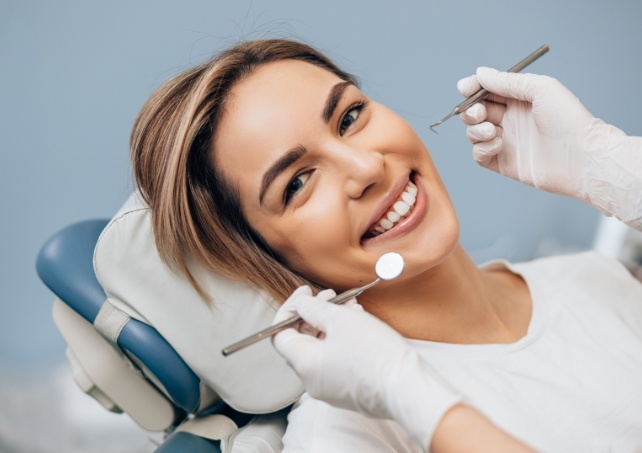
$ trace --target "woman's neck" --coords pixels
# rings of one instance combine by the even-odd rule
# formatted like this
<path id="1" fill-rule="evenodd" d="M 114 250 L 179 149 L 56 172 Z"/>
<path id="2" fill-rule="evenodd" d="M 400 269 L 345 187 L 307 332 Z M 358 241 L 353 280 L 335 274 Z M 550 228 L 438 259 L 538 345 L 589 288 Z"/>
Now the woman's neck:
<path id="1" fill-rule="evenodd" d="M 527 331 L 531 315 L 531 300 L 526 284 L 520 277 L 506 270 L 496 271 L 479 269 L 459 244 L 451 255 L 441 264 L 425 273 L 404 281 L 400 284 L 383 285 L 376 291 L 362 295 L 359 299 L 364 308 L 409 338 L 442 342 L 467 344 L 512 343 L 523 337 Z"/>

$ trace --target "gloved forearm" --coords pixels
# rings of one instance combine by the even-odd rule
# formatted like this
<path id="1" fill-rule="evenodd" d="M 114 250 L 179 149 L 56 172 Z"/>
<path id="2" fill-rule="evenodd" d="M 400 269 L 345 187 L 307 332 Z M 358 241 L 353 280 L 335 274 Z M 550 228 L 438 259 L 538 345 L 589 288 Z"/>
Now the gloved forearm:
<path id="1" fill-rule="evenodd" d="M 394 419 L 423 447 L 427 449 L 437 426 L 445 413 L 462 399 L 461 395 L 456 391 L 436 373 L 428 365 L 400 334 L 373 316 L 363 311 L 360 307 L 338 306 L 325 302 L 333 293 L 325 291 L 316 297 L 311 296 L 308 288 L 298 288 L 281 308 L 274 319 L 276 323 L 297 312 L 306 322 L 307 335 L 290 328 L 275 336 L 273 341 L 275 346 L 301 378 L 309 394 L 336 407 L 357 411 L 372 417 Z"/>
<path id="2" fill-rule="evenodd" d="M 594 147 L 601 148 L 603 152 L 593 152 L 597 156 L 587 176 L 585 191 L 587 199 L 585 201 L 607 215 L 613 215 L 635 229 L 642 231 L 642 137 L 627 137 L 622 131 L 610 125 L 602 123 L 596 135 Z"/>
<path id="3" fill-rule="evenodd" d="M 482 86 L 492 93 L 485 102 L 475 105 L 460 116 L 467 126 L 467 137 L 473 144 L 473 156 L 481 165 L 517 180 L 547 191 L 568 195 L 591 205 L 607 215 L 613 215 L 635 228 L 642 230 L 642 138 L 626 136 L 622 131 L 593 117 L 573 94 L 556 80 L 545 76 L 499 72 L 489 68 L 479 68 L 475 76 L 460 80 L 458 88 L 462 95 L 468 96 Z"/>

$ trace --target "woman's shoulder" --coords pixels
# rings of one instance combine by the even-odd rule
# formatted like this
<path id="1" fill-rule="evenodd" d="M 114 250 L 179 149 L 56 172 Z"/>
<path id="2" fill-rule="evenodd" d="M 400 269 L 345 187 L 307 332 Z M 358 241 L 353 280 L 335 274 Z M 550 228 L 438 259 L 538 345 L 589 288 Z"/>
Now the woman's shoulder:
<path id="1" fill-rule="evenodd" d="M 398 424 L 390 420 L 374 419 L 353 411 L 336 408 L 304 394 L 293 407 L 288 417 L 288 426 L 283 440 L 285 453 L 302 452 L 311 453 L 332 451 L 336 453 L 362 451 L 393 452 L 422 452 L 421 448 L 415 443 L 410 438 Z"/>
<path id="2" fill-rule="evenodd" d="M 642 283 L 635 278 L 621 262 L 610 256 L 594 251 L 587 251 L 580 253 L 540 258 L 529 262 L 509 265 L 511 270 L 521 275 L 528 283 L 531 290 L 540 291 L 543 295 L 561 294 L 565 297 L 576 296 L 583 294 L 594 299 L 616 301 L 635 300 L 637 304 L 642 298 Z"/>
<path id="3" fill-rule="evenodd" d="M 510 263 L 506 261 L 494 261 L 481 267 L 490 271 L 504 269 L 521 276 L 526 282 L 533 297 L 549 299 L 557 295 L 566 298 L 570 296 L 574 299 L 581 294 L 590 295 L 594 298 L 605 298 L 623 300 L 635 299 L 642 300 L 642 285 L 621 262 L 612 257 L 596 251 L 586 251 L 570 254 L 542 257 L 526 262 Z"/>
<path id="4" fill-rule="evenodd" d="M 612 257 L 596 251 L 586 251 L 578 253 L 543 257 L 535 259 L 531 261 L 511 264 L 506 265 L 515 272 L 522 273 L 537 274 L 553 278 L 566 278 L 581 277 L 585 278 L 592 275 L 601 276 L 610 275 L 615 278 L 628 280 L 633 279 L 630 273 L 622 263 L 616 259 Z"/>

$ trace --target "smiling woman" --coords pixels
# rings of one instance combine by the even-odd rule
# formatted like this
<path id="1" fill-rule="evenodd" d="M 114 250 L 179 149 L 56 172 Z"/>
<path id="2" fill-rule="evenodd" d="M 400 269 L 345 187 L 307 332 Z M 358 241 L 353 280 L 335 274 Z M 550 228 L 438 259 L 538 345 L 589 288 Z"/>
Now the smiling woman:
<path id="1" fill-rule="evenodd" d="M 387 108 L 367 98 L 357 87 L 322 68 L 299 61 L 285 60 L 264 65 L 231 89 L 230 98 L 212 143 L 214 166 L 238 192 L 242 215 L 281 262 L 307 279 L 321 286 L 342 290 L 362 284 L 372 279 L 373 266 L 379 256 L 391 250 L 404 250 L 404 257 L 418 263 L 423 260 L 430 267 L 442 260 L 456 246 L 458 233 L 454 211 L 425 146 L 406 122 Z M 421 248 L 421 253 L 412 253 L 412 247 Z M 403 200 L 404 193 L 414 209 Z M 431 194 L 430 210 L 426 197 Z M 409 195 L 421 187 L 413 198 Z"/>
<path id="2" fill-rule="evenodd" d="M 342 290 L 372 281 L 375 261 L 390 250 L 403 255 L 406 270 L 398 280 L 381 283 L 359 297 L 360 306 L 408 339 L 414 351 L 437 369 L 447 382 L 467 394 L 467 402 L 509 433 L 544 451 L 606 451 L 614 447 L 640 445 L 642 394 L 642 304 L 642 287 L 617 263 L 595 254 L 553 258 L 518 265 L 498 262 L 478 268 L 459 244 L 459 224 L 449 196 L 425 145 L 405 120 L 361 91 L 353 78 L 309 46 L 289 41 L 271 40 L 240 44 L 202 65 L 172 79 L 155 93 L 143 108 L 132 133 L 132 155 L 137 183 L 151 209 L 157 245 L 162 257 L 197 284 L 188 271 L 188 261 L 195 259 L 213 272 L 257 285 L 283 301 L 300 285 Z M 398 424 L 326 405 L 306 396 L 294 405 L 285 439 L 286 449 L 300 451 L 419 451 L 428 447 L 439 417 L 433 418 L 425 436 L 409 436 Z M 388 375 L 390 370 L 374 366 L 377 374 Z M 446 398 L 448 404 L 460 406 L 457 398 Z M 629 347 L 624 355 L 619 347 L 624 341 Z M 377 361 L 365 353 L 363 360 Z"/>

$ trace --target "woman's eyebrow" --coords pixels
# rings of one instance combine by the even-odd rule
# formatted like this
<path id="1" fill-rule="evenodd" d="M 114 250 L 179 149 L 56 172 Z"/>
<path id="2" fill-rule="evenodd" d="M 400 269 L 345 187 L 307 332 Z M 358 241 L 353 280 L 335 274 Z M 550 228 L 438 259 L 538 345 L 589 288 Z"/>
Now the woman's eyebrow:
<path id="1" fill-rule="evenodd" d="M 327 124 L 332 116 L 333 116 L 334 112 L 343 93 L 352 83 L 348 81 L 343 81 L 333 86 L 326 100 L 325 108 L 324 108 L 322 116 L 323 120 Z"/>
<path id="2" fill-rule="evenodd" d="M 259 195 L 259 201 L 262 206 L 263 199 L 267 190 L 270 185 L 279 175 L 303 156 L 307 151 L 305 147 L 300 145 L 287 152 L 274 163 L 270 166 L 263 176 Z M 326 100 L 322 116 L 323 120 L 327 124 L 333 115 L 340 100 L 344 92 L 352 83 L 348 81 L 343 81 L 334 85 L 331 89 Z"/>
<path id="3" fill-rule="evenodd" d="M 264 196 L 269 186 L 280 174 L 297 161 L 308 151 L 304 146 L 300 145 L 288 151 L 269 167 L 263 176 L 260 190 L 259 199 L 260 204 L 262 205 Z"/>

